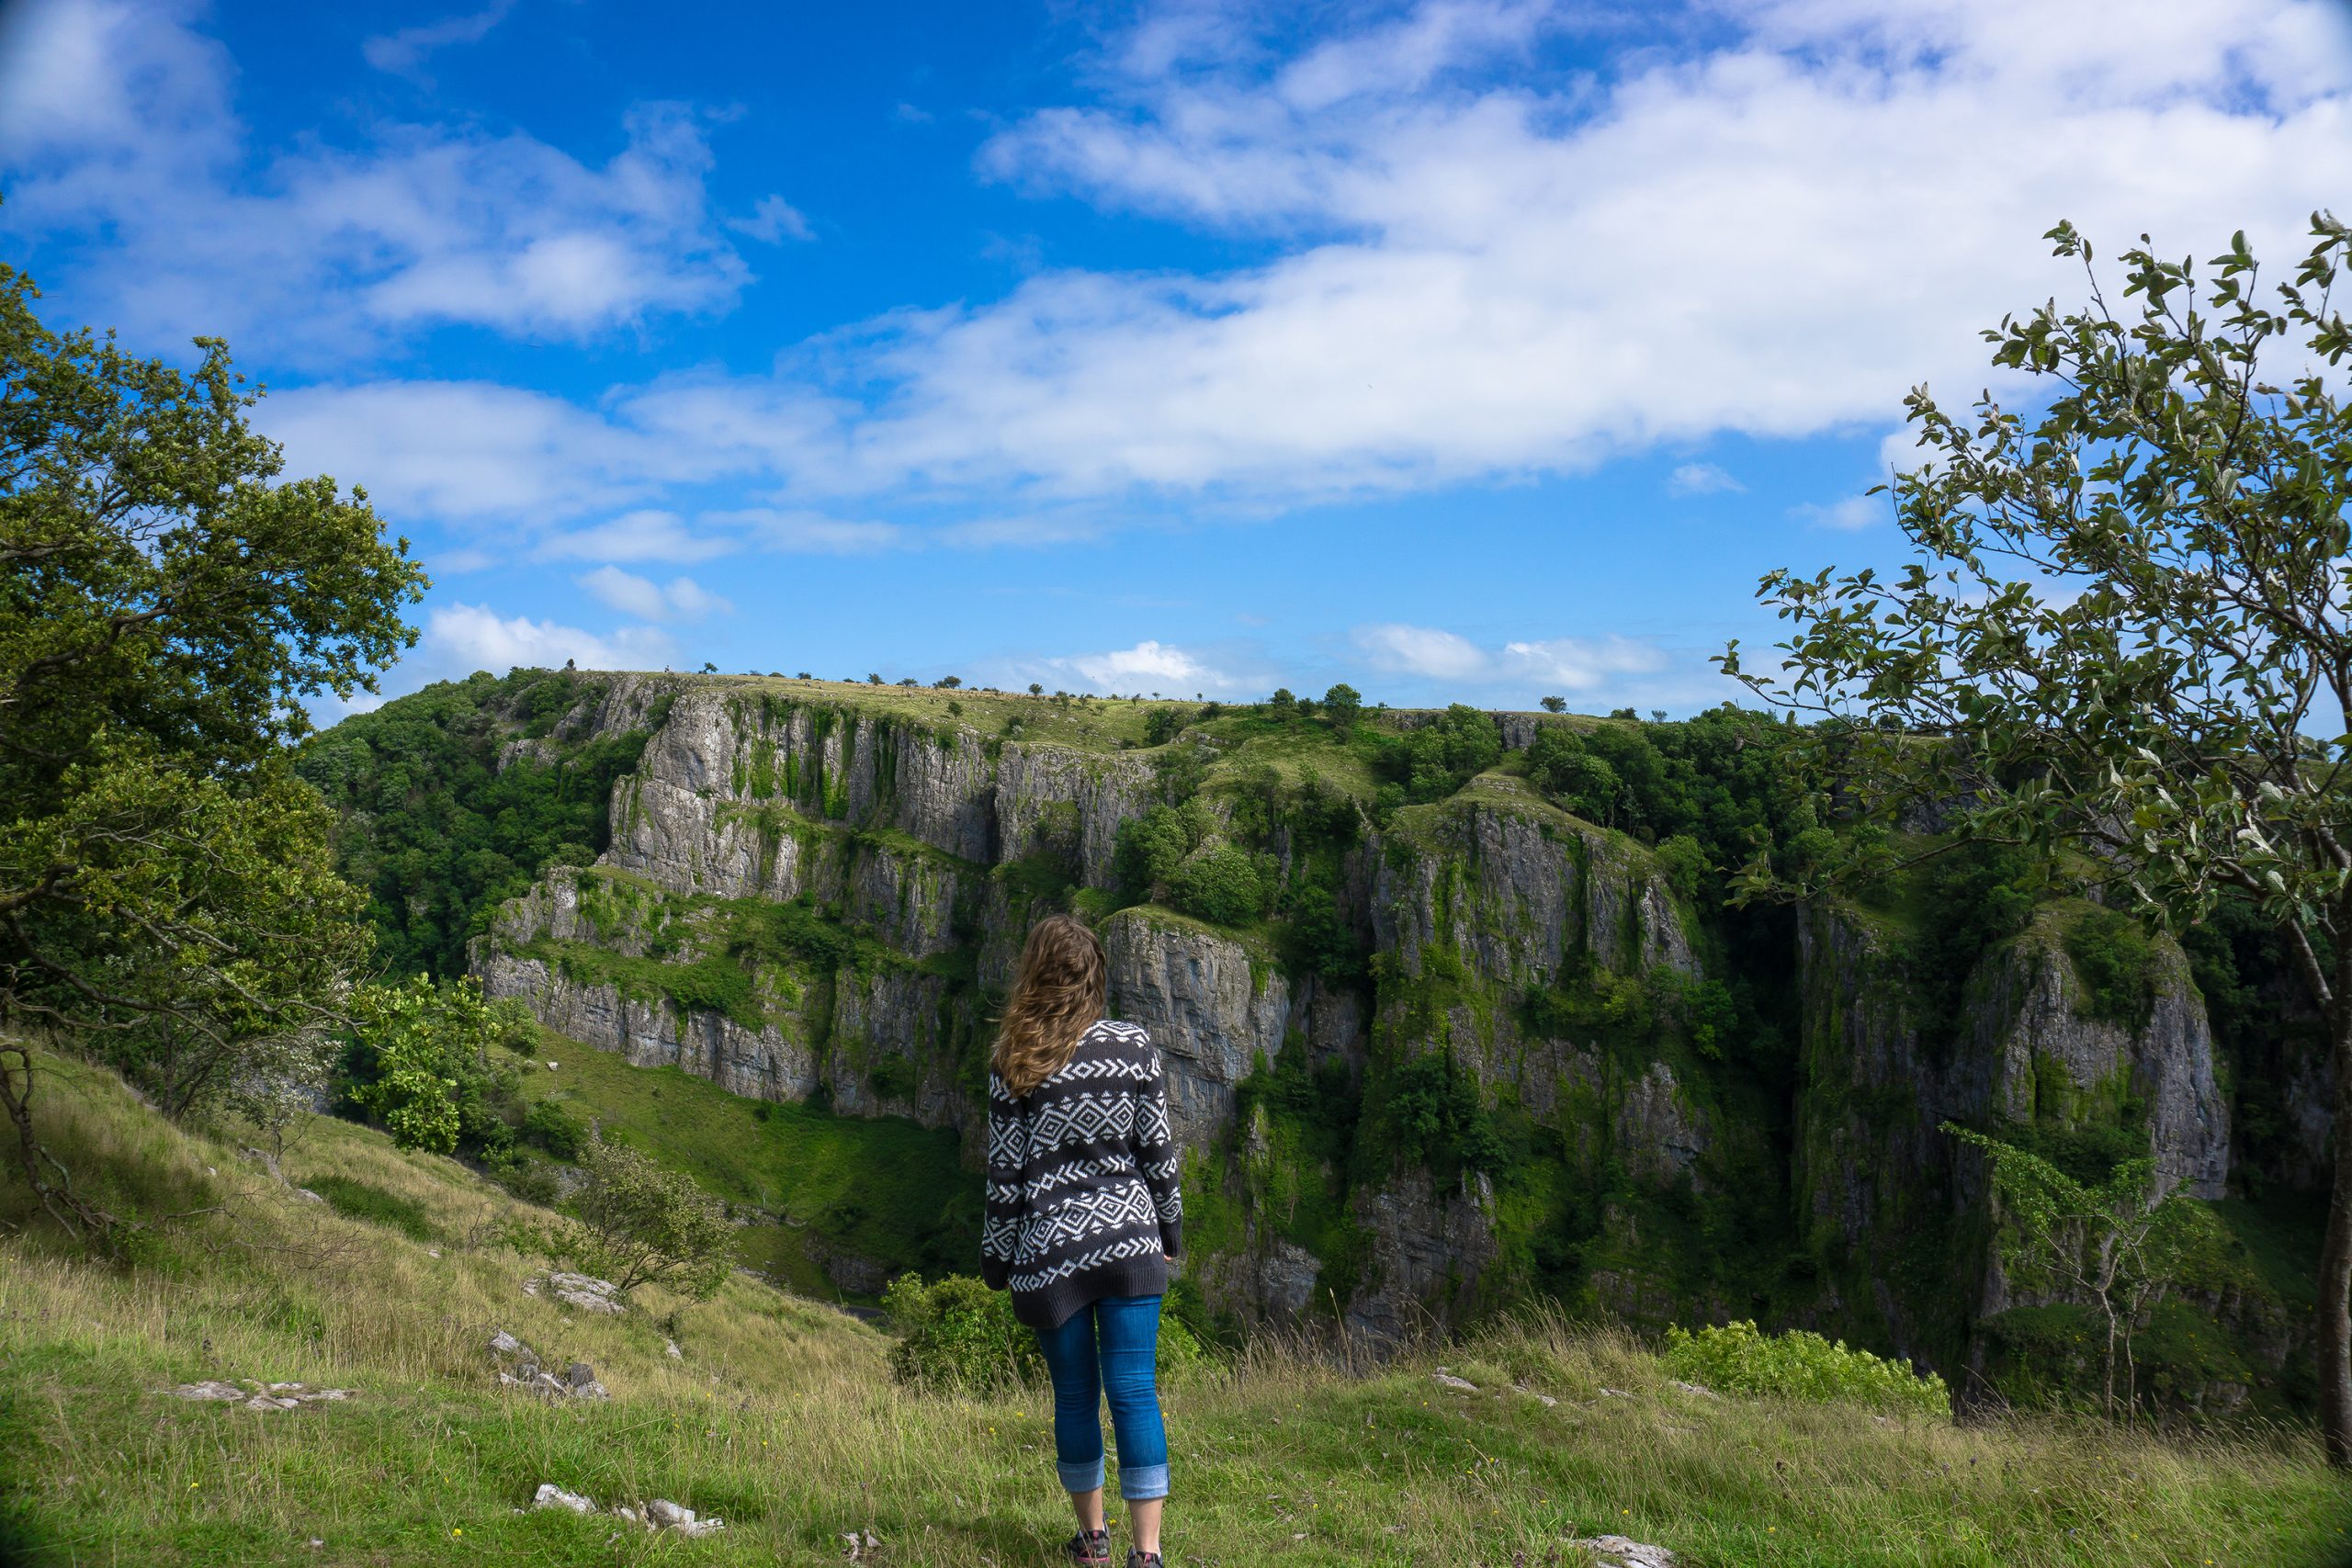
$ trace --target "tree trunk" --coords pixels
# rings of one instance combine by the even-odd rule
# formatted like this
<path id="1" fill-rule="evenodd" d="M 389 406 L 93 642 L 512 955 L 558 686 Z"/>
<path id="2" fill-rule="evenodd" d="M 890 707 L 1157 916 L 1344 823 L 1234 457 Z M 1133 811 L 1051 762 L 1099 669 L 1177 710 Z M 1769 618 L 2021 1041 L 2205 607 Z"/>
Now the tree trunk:
<path id="1" fill-rule="evenodd" d="M 2338 992 L 2330 1007 L 2334 1083 L 2332 1140 L 2333 1173 L 2318 1283 L 2317 1324 L 2321 1421 L 2328 1461 L 2338 1469 L 2352 1470 L 2352 1152 L 2346 1149 L 2346 1138 L 2352 1138 L 2352 998 Z"/>

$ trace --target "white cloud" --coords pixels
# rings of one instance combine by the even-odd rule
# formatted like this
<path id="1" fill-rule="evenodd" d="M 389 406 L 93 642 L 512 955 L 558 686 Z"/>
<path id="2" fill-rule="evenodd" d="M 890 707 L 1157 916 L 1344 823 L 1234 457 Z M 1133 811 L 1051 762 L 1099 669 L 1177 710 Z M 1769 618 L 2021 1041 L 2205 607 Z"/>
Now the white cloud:
<path id="1" fill-rule="evenodd" d="M 780 196 L 769 195 L 760 199 L 750 217 L 728 220 L 728 227 L 763 243 L 775 244 L 786 240 L 807 242 L 815 239 L 815 232 L 805 215 Z"/>
<path id="2" fill-rule="evenodd" d="M 746 530 L 748 537 L 765 548 L 786 553 L 848 556 L 877 553 L 908 547 L 913 540 L 910 531 L 895 524 L 842 519 L 813 513 L 766 508 L 751 508 L 707 514 L 707 521 Z"/>
<path id="3" fill-rule="evenodd" d="M 711 158 L 695 116 L 678 105 L 640 105 L 627 117 L 628 146 L 597 167 L 524 133 L 436 125 L 373 126 L 358 149 L 314 141 L 264 158 L 231 108 L 232 65 L 223 50 L 191 28 L 192 6 L 97 0 L 30 0 L 11 10 L 0 45 L 0 143 L 11 227 L 86 240 L 72 268 L 50 282 L 69 293 L 77 314 L 121 326 L 137 343 L 182 344 L 196 332 L 226 335 L 243 350 L 293 363 L 333 364 L 443 323 L 467 323 L 532 339 L 589 337 L 665 312 L 707 312 L 731 305 L 749 271 L 717 230 L 704 187 Z M 492 10 L 376 40 L 395 63 L 413 61 L 434 38 L 448 43 L 497 20 Z"/>
<path id="4" fill-rule="evenodd" d="M 1653 645 L 1616 637 L 1512 641 L 1490 649 L 1447 630 L 1395 623 L 1377 623 L 1356 627 L 1351 637 L 1373 669 L 1461 687 L 1532 686 L 1566 692 L 1589 692 L 1621 676 L 1654 673 L 1668 668 L 1668 656 Z"/>
<path id="5" fill-rule="evenodd" d="M 729 600 L 707 591 L 688 577 L 678 576 L 663 586 L 609 564 L 574 579 L 576 583 L 600 601 L 612 607 L 647 621 L 665 621 L 678 618 L 697 619 L 733 613 L 734 606 Z"/>
<path id="6" fill-rule="evenodd" d="M 647 509 L 628 513 L 597 525 L 549 534 L 540 541 L 536 553 L 546 558 L 598 559 L 605 561 L 698 561 L 734 552 L 742 547 L 737 537 L 693 533 L 674 513 Z"/>
<path id="7" fill-rule="evenodd" d="M 1438 629 L 1389 623 L 1359 626 L 1352 635 L 1355 644 L 1374 667 L 1385 671 L 1416 675 L 1441 681 L 1469 681 L 1483 678 L 1489 665 L 1489 656 L 1468 640 L 1453 633 Z"/>
<path id="8" fill-rule="evenodd" d="M 1077 655 L 1046 661 L 1053 668 L 1073 671 L 1082 680 L 1084 689 L 1105 693 L 1159 692 L 1227 692 L 1237 689 L 1237 680 L 1182 649 L 1154 640 L 1143 640 L 1130 649 Z"/>
<path id="9" fill-rule="evenodd" d="M 306 388 L 271 394 L 257 410 L 257 423 L 285 446 L 290 468 L 365 483 L 374 500 L 391 515 L 453 522 L 565 519 L 648 495 L 668 480 L 686 477 L 693 468 L 671 460 L 658 443 L 557 397 L 486 382 L 406 381 Z"/>
<path id="10" fill-rule="evenodd" d="M 937 483 L 1028 481 L 1057 491 L 1222 486 L 1274 496 L 1396 488 L 1584 467 L 1625 450 L 1724 431 L 1788 437 L 1891 413 L 1919 379 L 1973 391 L 1985 378 L 1979 326 L 2075 285 L 2036 237 L 2062 214 L 2109 244 L 2149 229 L 2174 249 L 2215 245 L 2242 224 L 2273 257 L 2298 252 L 2302 217 L 2333 193 L 2318 172 L 2352 159 L 2346 27 L 2328 6 L 2303 0 L 2154 0 L 2120 28 L 2104 7 L 2024 0 L 1886 8 L 1825 0 L 1727 10 L 1728 42 L 1697 60 L 1637 55 L 1611 84 L 1517 79 L 1514 51 L 1569 13 L 1504 5 L 1431 5 L 1283 61 L 1243 60 L 1114 80 L 1113 103 L 1036 114 L 989 143 L 982 166 L 1026 187 L 1286 242 L 1277 261 L 1211 276 L 1048 274 L 996 304 L 911 321 L 884 354 L 903 395 L 858 433 L 870 459 Z"/>
<path id="11" fill-rule="evenodd" d="M 1679 465 L 1668 476 L 1666 487 L 1669 495 L 1679 497 L 1719 493 L 1744 493 L 1747 487 L 1724 469 L 1712 463 L 1696 462 Z"/>
<path id="12" fill-rule="evenodd" d="M 1827 504 L 1802 503 L 1791 509 L 1791 514 L 1802 518 L 1817 526 L 1844 531 L 1863 529 L 1892 519 L 1894 511 L 1891 498 L 1883 495 L 1857 494 Z"/>
<path id="13" fill-rule="evenodd" d="M 513 7 L 514 0 L 497 0 L 481 11 L 450 17 L 439 22 L 419 25 L 368 38 L 363 43 L 362 51 L 369 65 L 394 74 L 414 75 L 427 54 L 448 45 L 478 42 L 504 19 Z"/>
<path id="14" fill-rule="evenodd" d="M 483 669 L 498 674 L 515 667 L 558 667 L 570 660 L 585 669 L 627 671 L 661 668 L 677 660 L 677 649 L 667 634 L 650 626 L 625 626 L 608 637 L 549 621 L 535 621 L 526 616 L 503 618 L 488 606 L 453 604 L 431 611 L 412 660 L 424 680 L 454 677 Z"/>
<path id="15" fill-rule="evenodd" d="M 1213 274 L 1046 271 L 994 301 L 895 312 L 786 351 L 771 377 L 695 376 L 615 390 L 602 417 L 710 474 L 754 469 L 775 478 L 781 503 L 826 510 L 844 497 L 980 498 L 990 505 L 1087 503 L 1153 489 L 1272 509 L 1306 500 L 1581 470 L 1618 454 L 1723 434 L 1790 438 L 1887 419 L 1922 379 L 1964 397 L 1988 380 L 1980 327 L 2081 281 L 2037 237 L 2063 214 L 2113 250 L 2145 229 L 2174 251 L 2216 245 L 2241 225 L 2278 262 L 2301 251 L 2305 214 L 2335 195 L 2323 172 L 2352 162 L 2347 26 L 2317 0 L 2151 0 L 2118 28 L 2096 6 L 2014 0 L 1882 9 L 1852 0 L 1782 0 L 1707 19 L 1719 42 L 1699 56 L 1628 50 L 1618 76 L 1566 80 L 1521 68 L 1532 42 L 1585 13 L 1461 0 L 1354 29 L 1286 58 L 1155 14 L 1102 62 L 1106 101 L 1032 115 L 987 144 L 982 167 L 1025 188 L 1146 212 L 1272 246 L 1273 260 Z"/>
<path id="16" fill-rule="evenodd" d="M 2081 281 L 2036 238 L 2064 215 L 2112 252 L 2144 230 L 2166 251 L 2204 253 L 2243 226 L 2279 273 L 2352 152 L 2352 28 L 2324 0 L 2145 0 L 2126 28 L 2089 0 L 1760 0 L 1675 19 L 1487 0 L 1434 0 L 1355 26 L 1287 53 L 1217 6 L 1152 9 L 1094 63 L 1098 99 L 1021 119 L 986 144 L 982 168 L 1010 183 L 1238 237 L 1272 259 L 1214 273 L 1046 271 L 996 300 L 897 311 L 786 349 L 771 375 L 694 374 L 616 388 L 592 408 L 504 388 L 321 389 L 292 422 L 396 505 L 453 519 L 563 523 L 640 504 L 692 513 L 692 487 L 754 478 L 780 520 L 763 543 L 811 550 L 900 548 L 953 535 L 832 518 L 890 500 L 948 501 L 1023 520 L 1153 490 L 1261 511 L 1329 496 L 1519 479 L 1728 432 L 1786 438 L 1883 423 L 1922 379 L 1962 400 L 1989 379 L 1978 328 Z M 683 110 L 640 110 L 628 152 L 598 169 L 529 138 L 418 127 L 386 132 L 363 154 L 305 148 L 252 179 L 226 99 L 227 62 L 172 10 L 49 0 L 28 25 L 45 71 L 0 77 L 0 145 L 26 149 L 6 210 L 18 222 L 115 226 L 74 288 L 112 290 L 127 314 L 361 345 L 433 321 L 473 321 L 526 335 L 573 335 L 729 300 L 746 275 L 707 202 L 707 147 Z M 1625 28 L 1611 75 L 1566 75 L 1526 66 L 1552 29 Z M 1018 537 L 1027 522 L 970 525 L 966 543 Z M 788 236 L 784 205 L 741 220 Z"/>

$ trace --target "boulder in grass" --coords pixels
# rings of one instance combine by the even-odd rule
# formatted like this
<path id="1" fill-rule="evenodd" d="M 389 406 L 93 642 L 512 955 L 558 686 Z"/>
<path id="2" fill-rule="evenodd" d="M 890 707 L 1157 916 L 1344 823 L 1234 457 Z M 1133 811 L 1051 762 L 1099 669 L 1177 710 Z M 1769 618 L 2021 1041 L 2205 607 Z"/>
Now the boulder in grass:
<path id="1" fill-rule="evenodd" d="M 537 1488 L 531 1506 L 536 1509 L 561 1509 L 582 1515 L 593 1513 L 595 1506 L 588 1496 L 568 1491 L 550 1483 L 543 1483 Z"/>
<path id="2" fill-rule="evenodd" d="M 1451 1391 L 1474 1393 L 1478 1392 L 1477 1385 L 1468 1381 L 1443 1371 L 1433 1373 L 1433 1379 L 1439 1385 Z"/>
<path id="3" fill-rule="evenodd" d="M 174 1392 L 177 1397 L 189 1400 L 213 1400 L 228 1402 L 243 1402 L 248 1396 L 247 1391 L 233 1384 L 215 1380 L 208 1380 L 200 1382 L 179 1386 Z"/>
<path id="4" fill-rule="evenodd" d="M 699 1518 L 695 1511 L 667 1500 L 656 1499 L 646 1505 L 645 1516 L 648 1521 L 657 1528 L 691 1537 L 718 1533 L 725 1529 L 724 1520 L 718 1518 Z"/>
<path id="5" fill-rule="evenodd" d="M 1606 1535 L 1596 1538 L 1573 1540 L 1571 1546 L 1584 1549 L 1595 1568 L 1677 1568 L 1678 1560 L 1673 1552 L 1663 1547 L 1638 1542 L 1618 1535 Z"/>

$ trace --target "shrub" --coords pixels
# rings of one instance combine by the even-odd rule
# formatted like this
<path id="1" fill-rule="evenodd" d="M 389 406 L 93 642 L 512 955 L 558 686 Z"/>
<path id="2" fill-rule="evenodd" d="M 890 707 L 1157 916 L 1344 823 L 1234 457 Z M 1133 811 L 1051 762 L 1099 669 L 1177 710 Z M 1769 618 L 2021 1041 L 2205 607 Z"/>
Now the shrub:
<path id="1" fill-rule="evenodd" d="M 899 1337 L 888 1355 L 893 1378 L 904 1385 L 932 1389 L 992 1390 L 1043 1377 L 1043 1364 L 1033 1333 L 1013 1317 L 1009 1294 L 990 1290 L 980 1279 L 952 1274 L 929 1284 L 910 1271 L 889 1284 L 881 1302 Z"/>
<path id="2" fill-rule="evenodd" d="M 1720 1392 L 1772 1395 L 1815 1402 L 1849 1402 L 1872 1407 L 1950 1417 L 1950 1393 L 1939 1375 L 1915 1373 L 1907 1362 L 1886 1359 L 1802 1329 L 1767 1336 L 1750 1320 L 1690 1331 L 1676 1326 L 1668 1328 L 1663 1361 L 1669 1372 Z"/>
<path id="3" fill-rule="evenodd" d="M 961 1390 L 986 1392 L 1044 1380 L 1046 1373 L 1034 1332 L 1013 1317 L 1009 1293 L 989 1290 L 980 1279 L 951 1274 L 929 1284 L 911 1271 L 892 1281 L 881 1301 L 898 1337 L 888 1355 L 894 1379 L 904 1385 L 938 1391 Z M 1155 1370 L 1162 1376 L 1201 1364 L 1211 1356 L 1190 1327 L 1171 1314 L 1162 1312 L 1159 1327 Z"/>
<path id="4" fill-rule="evenodd" d="M 578 1159 L 588 1132 L 560 1102 L 545 1099 L 532 1103 L 525 1114 L 520 1127 L 523 1137 L 558 1159 L 567 1161 Z"/>
<path id="5" fill-rule="evenodd" d="M 572 1237 L 573 1250 L 584 1265 L 607 1277 L 623 1292 L 643 1283 L 657 1283 L 699 1300 L 715 1294 L 728 1269 L 734 1232 L 719 1205 L 685 1175 L 665 1169 L 644 1154 L 598 1137 L 582 1147 L 582 1182 L 573 1200 L 582 1224 Z"/>
<path id="6" fill-rule="evenodd" d="M 1168 879 L 1170 901 L 1178 910 L 1213 923 L 1229 926 L 1247 924 L 1264 911 L 1267 887 L 1253 859 L 1245 852 L 1232 845 L 1222 845 L 1182 863 Z"/>

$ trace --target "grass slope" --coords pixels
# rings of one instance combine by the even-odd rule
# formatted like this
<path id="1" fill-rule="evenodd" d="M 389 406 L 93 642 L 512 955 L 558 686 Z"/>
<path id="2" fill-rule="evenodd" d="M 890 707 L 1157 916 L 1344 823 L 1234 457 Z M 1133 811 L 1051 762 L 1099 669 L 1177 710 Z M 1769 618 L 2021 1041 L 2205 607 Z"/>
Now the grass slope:
<path id="1" fill-rule="evenodd" d="M 42 1134 L 117 1203 L 225 1208 L 117 1268 L 66 1256 L 31 1222 L 19 1184 L 0 1190 L 0 1550 L 41 1563 L 823 1563 L 842 1560 L 841 1532 L 872 1529 L 888 1563 L 1041 1562 L 1067 1521 L 1052 1480 L 1050 1424 L 1039 1391 L 990 1399 L 913 1395 L 888 1382 L 879 1332 L 739 1276 L 711 1303 L 682 1303 L 652 1291 L 624 1318 L 581 1317 L 519 1291 L 532 1261 L 498 1240 L 501 1224 L 533 1213 L 447 1160 L 397 1152 L 369 1130 L 319 1121 L 285 1161 L 296 1183 L 336 1177 L 342 1207 L 301 1201 L 220 1142 L 167 1127 L 98 1071 L 67 1066 L 42 1083 Z M 2337 1560 L 2348 1494 L 2301 1437 L 2165 1441 L 2045 1419 L 1967 1427 L 1880 1420 L 1847 1408 L 1705 1397 L 1672 1388 L 1650 1356 L 1626 1339 L 1542 1322 L 1498 1328 L 1447 1360 L 1487 1393 L 1450 1393 L 1430 1381 L 1432 1355 L 1408 1354 L 1361 1377 L 1263 1344 L 1239 1364 L 1188 1375 L 1165 1393 L 1177 1480 L 1169 1536 L 1180 1563 L 1545 1563 L 1569 1537 L 1612 1530 L 1672 1547 L 1691 1565 L 2324 1563 Z M 615 1395 L 609 1404 L 551 1406 L 497 1387 L 483 1342 L 503 1326 L 556 1359 L 588 1359 Z M 611 1503 L 666 1497 L 729 1520 L 725 1535 L 693 1541 L 649 1536 L 605 1518 L 519 1510 L 545 1480 Z M 357 1387 L 352 1403 L 266 1416 L 170 1397 L 170 1385 L 213 1375 Z M 1514 1379 L 1557 1399 L 1552 1406 L 1509 1388 Z"/>
<path id="2" fill-rule="evenodd" d="M 827 1248 L 868 1259 L 891 1275 L 910 1269 L 931 1274 L 971 1270 L 979 1247 L 980 1179 L 959 1167 L 957 1134 L 899 1119 L 840 1117 L 808 1106 L 746 1100 L 677 1067 L 639 1068 L 612 1055 L 548 1034 L 523 1084 L 526 1096 L 562 1102 L 581 1122 L 600 1120 L 608 1134 L 685 1171 L 720 1198 L 787 1218 L 787 1224 L 755 1224 L 741 1232 L 742 1260 L 783 1283 L 818 1297 L 870 1298 L 836 1289 L 820 1267 Z"/>

